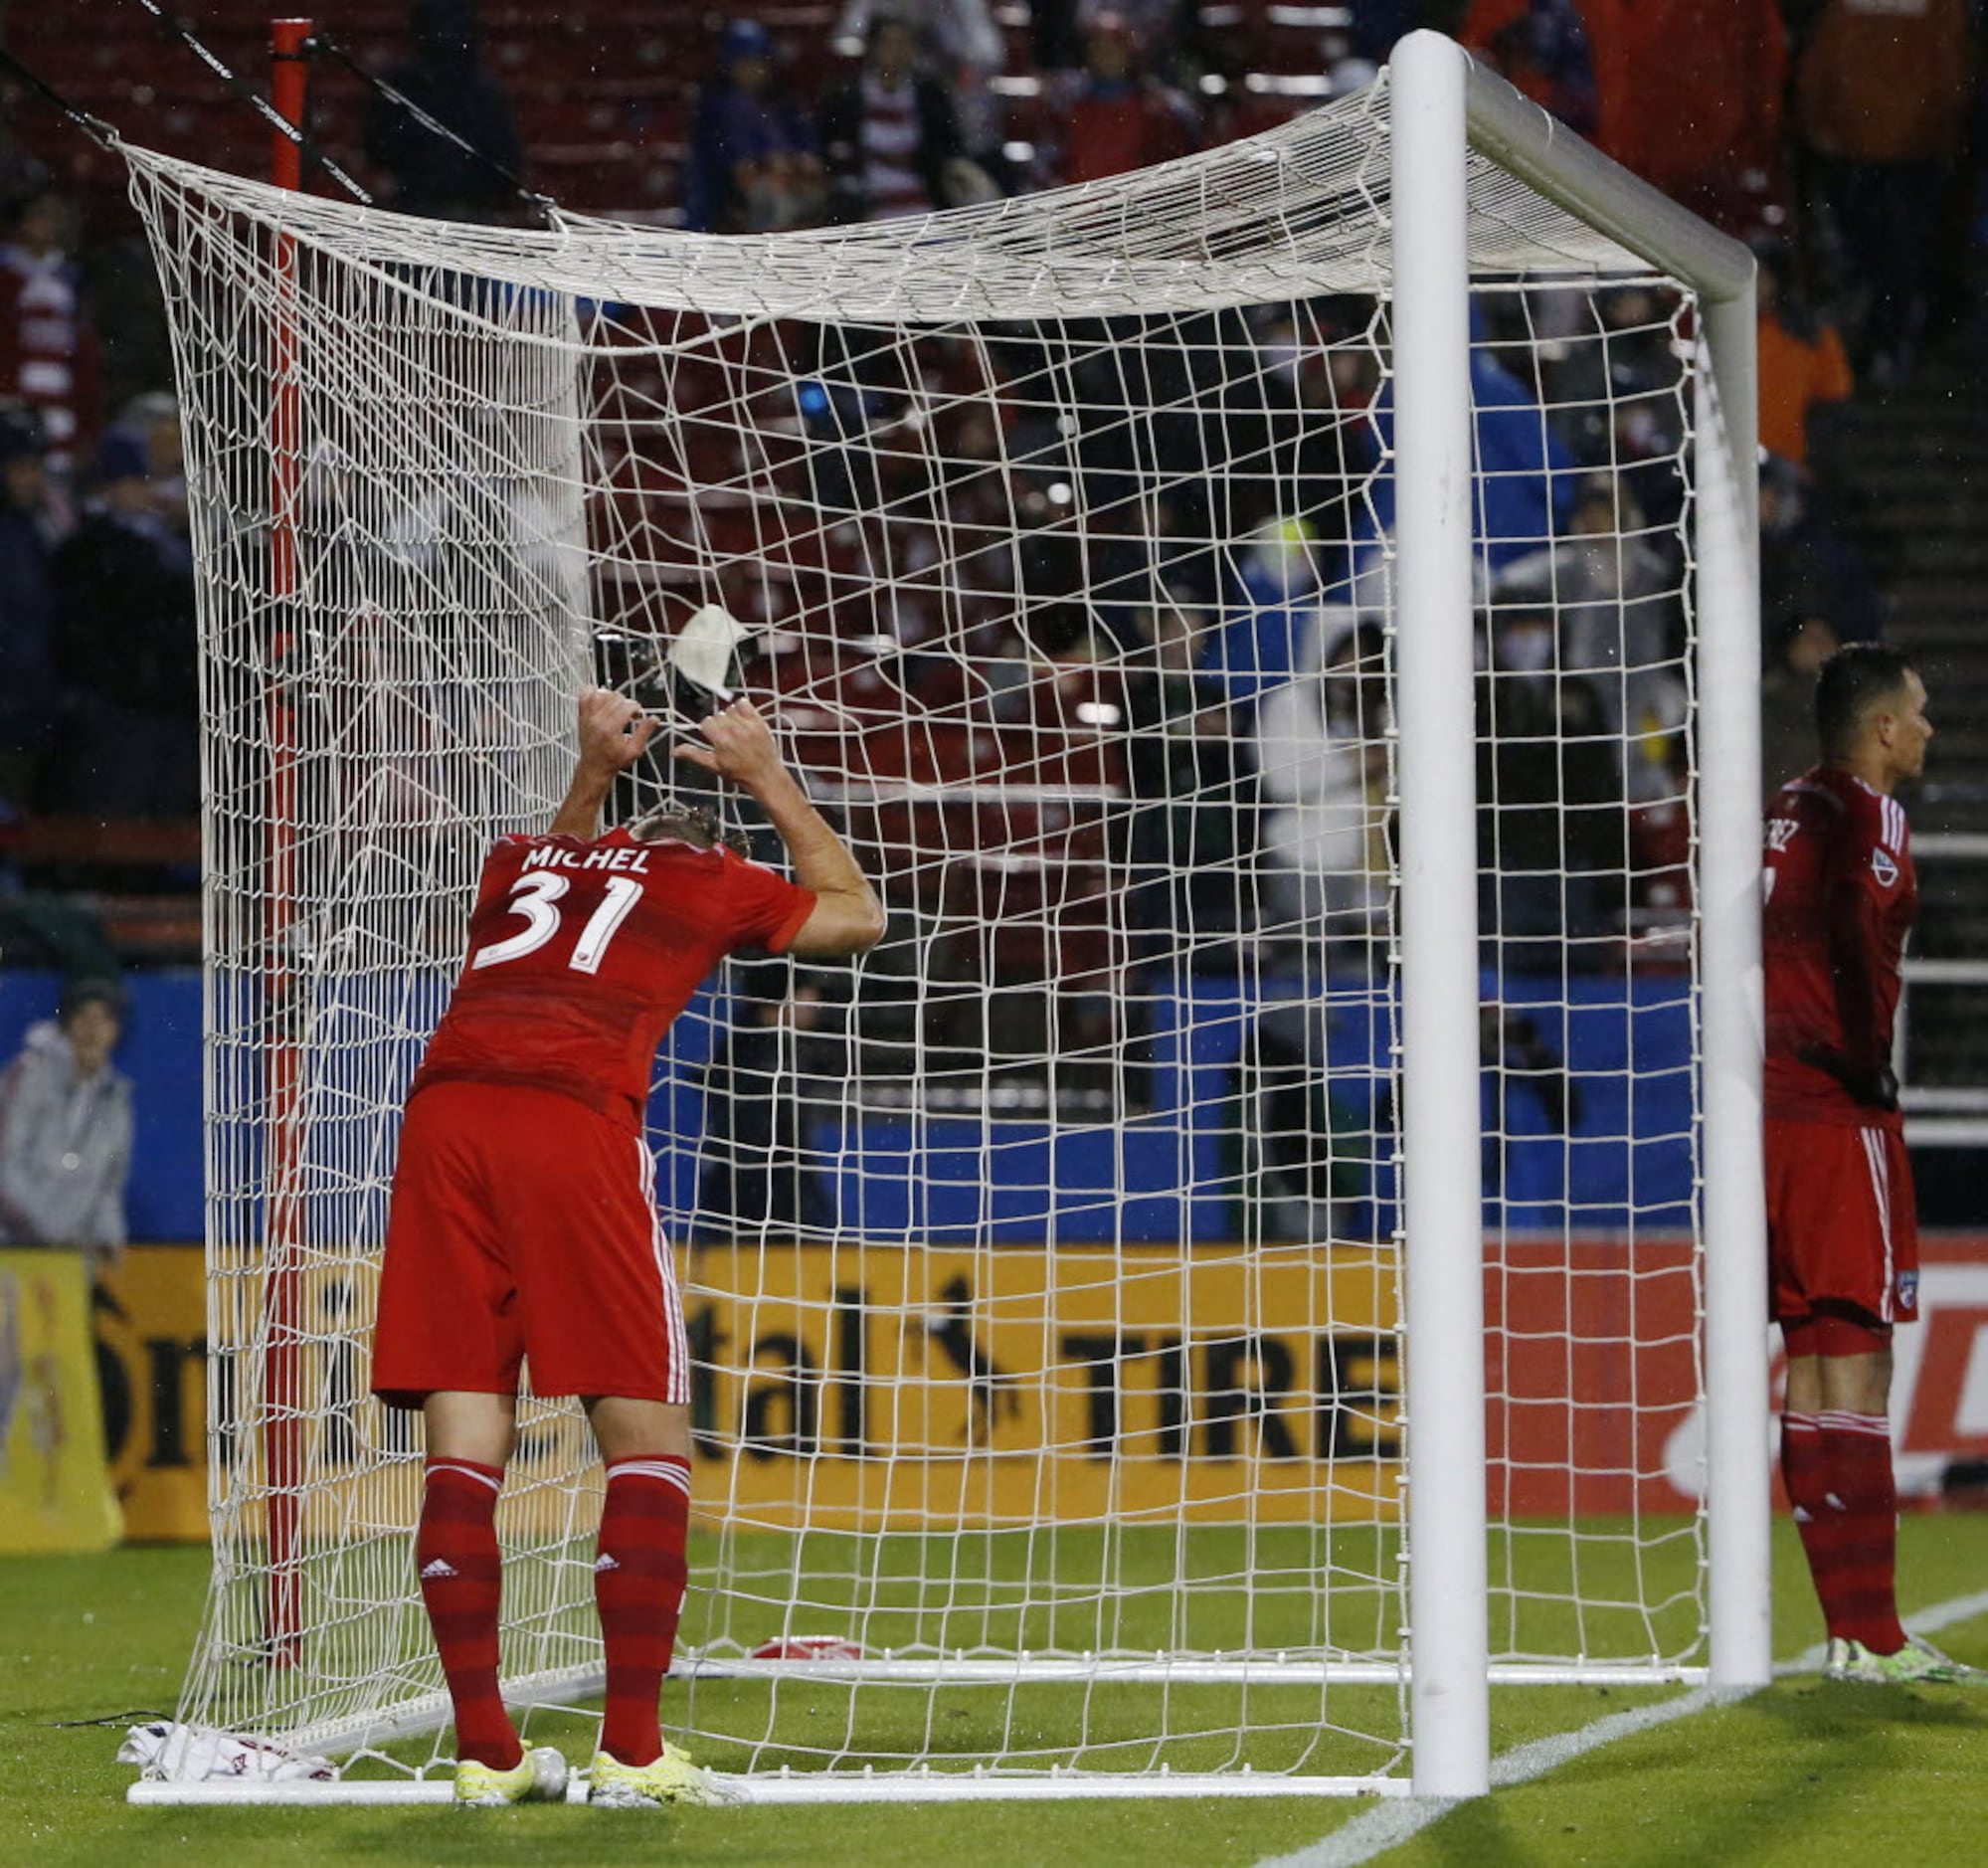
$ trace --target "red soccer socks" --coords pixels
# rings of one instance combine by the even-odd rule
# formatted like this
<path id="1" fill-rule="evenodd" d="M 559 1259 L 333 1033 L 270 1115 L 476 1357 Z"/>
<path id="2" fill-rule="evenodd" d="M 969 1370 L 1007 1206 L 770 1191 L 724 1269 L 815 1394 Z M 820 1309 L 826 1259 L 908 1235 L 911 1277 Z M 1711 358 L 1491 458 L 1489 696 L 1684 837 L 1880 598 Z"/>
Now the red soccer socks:
<path id="1" fill-rule="evenodd" d="M 416 1550 L 421 1588 L 453 1706 L 457 1757 L 504 1771 L 516 1766 L 524 1754 L 499 1690 L 500 1556 L 493 1516 L 504 1477 L 501 1469 L 467 1460 L 430 1458 Z"/>
<path id="2" fill-rule="evenodd" d="M 1836 1632 L 1832 1598 L 1839 1513 L 1829 1488 L 1819 1424 L 1814 1415 L 1784 1412 L 1781 1417 L 1780 1460 L 1783 1482 L 1829 1631 Z"/>
<path id="3" fill-rule="evenodd" d="M 1836 1556 L 1839 1594 L 1830 1621 L 1830 1632 L 1858 1640 L 1877 1654 L 1893 1654 L 1906 1643 L 1896 1605 L 1897 1501 L 1889 1422 L 1885 1416 L 1825 1411 L 1817 1416 L 1833 1495 L 1840 1509 L 1841 1531 Z"/>
<path id="4" fill-rule="evenodd" d="M 1830 1636 L 1857 1640 L 1876 1653 L 1889 1655 L 1904 1645 L 1905 1636 L 1897 1614 L 1895 1583 L 1897 1508 L 1889 1425 L 1884 1416 L 1827 1411 L 1817 1415 L 1783 1414 L 1781 1447 L 1782 1473 Z"/>
<path id="5" fill-rule="evenodd" d="M 686 1546 L 690 1480 L 689 1463 L 679 1458 L 652 1454 L 610 1462 L 595 1574 L 596 1596 L 604 1637 L 607 1680 L 605 1719 L 599 1748 L 625 1765 L 639 1766 L 653 1762 L 663 1750 L 657 1713 L 661 1683 L 669 1667 L 687 1579 Z"/>

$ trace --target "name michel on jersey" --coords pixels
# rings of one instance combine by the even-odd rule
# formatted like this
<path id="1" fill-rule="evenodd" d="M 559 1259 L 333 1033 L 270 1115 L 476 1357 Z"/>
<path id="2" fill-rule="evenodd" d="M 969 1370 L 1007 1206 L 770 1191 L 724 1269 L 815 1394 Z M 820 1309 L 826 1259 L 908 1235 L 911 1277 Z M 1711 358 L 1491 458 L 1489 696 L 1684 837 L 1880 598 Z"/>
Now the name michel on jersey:
<path id="1" fill-rule="evenodd" d="M 579 870 L 630 870 L 647 872 L 649 850 L 631 846 L 592 849 L 585 852 L 546 843 L 535 848 L 524 857 L 521 869 L 556 868 Z"/>

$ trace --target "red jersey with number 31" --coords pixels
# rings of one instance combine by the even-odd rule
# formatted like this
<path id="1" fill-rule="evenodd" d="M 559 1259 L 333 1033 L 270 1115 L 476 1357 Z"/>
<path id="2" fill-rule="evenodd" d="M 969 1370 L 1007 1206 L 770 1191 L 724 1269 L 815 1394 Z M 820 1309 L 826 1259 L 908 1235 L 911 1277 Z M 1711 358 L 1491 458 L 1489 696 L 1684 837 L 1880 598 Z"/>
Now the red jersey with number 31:
<path id="1" fill-rule="evenodd" d="M 1900 1130 L 1902 1116 L 1859 1103 L 1828 1069 L 1806 1059 L 1825 1052 L 1852 1072 L 1871 1073 L 1890 1063 L 1903 946 L 1916 912 L 1917 892 L 1904 813 L 1897 801 L 1841 771 L 1819 766 L 1781 788 L 1769 808 L 1766 830 L 1763 926 L 1766 1011 L 1765 1112 L 1769 1117 Z"/>
<path id="2" fill-rule="evenodd" d="M 723 847 L 700 848 L 678 841 L 641 842 L 620 828 L 592 841 L 561 836 L 501 838 L 486 859 L 470 919 L 465 966 L 409 1094 L 441 1081 L 471 1081 L 556 1091 L 639 1130 L 649 1093 L 656 1046 L 694 992 L 725 956 L 744 947 L 783 952 L 814 908 L 815 894 Z"/>

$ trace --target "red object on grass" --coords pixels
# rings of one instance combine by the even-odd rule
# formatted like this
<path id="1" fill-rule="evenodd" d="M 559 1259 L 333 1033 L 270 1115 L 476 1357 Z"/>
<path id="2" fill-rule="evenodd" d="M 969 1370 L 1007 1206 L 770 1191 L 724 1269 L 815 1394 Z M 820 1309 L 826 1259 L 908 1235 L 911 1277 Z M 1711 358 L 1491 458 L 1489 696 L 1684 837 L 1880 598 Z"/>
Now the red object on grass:
<path id="1" fill-rule="evenodd" d="M 752 1658 L 801 1661 L 806 1662 L 829 1660 L 859 1660 L 864 1656 L 861 1647 L 846 1636 L 834 1635 L 780 1636 L 753 1649 Z"/>

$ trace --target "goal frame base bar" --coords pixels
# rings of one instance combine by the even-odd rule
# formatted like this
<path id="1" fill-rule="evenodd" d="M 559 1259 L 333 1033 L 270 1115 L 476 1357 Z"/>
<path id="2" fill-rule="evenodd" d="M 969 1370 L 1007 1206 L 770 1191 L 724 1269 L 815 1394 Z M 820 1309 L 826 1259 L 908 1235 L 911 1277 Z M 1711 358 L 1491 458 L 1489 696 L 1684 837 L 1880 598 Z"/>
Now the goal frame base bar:
<path id="1" fill-rule="evenodd" d="M 713 1775 L 747 1806 L 837 1803 L 1097 1800 L 1231 1797 L 1402 1797 L 1412 1793 L 1408 1777 L 1283 1776 L 1265 1773 L 1134 1775 L 1069 1772 L 1033 1776 L 978 1773 L 895 1772 L 834 1773 L 785 1772 L 764 1776 Z M 131 1805 L 235 1807 L 255 1805 L 328 1806 L 440 1804 L 453 1797 L 450 1777 L 396 1780 L 257 1782 L 239 1780 L 187 1782 L 143 1778 L 131 1785 L 126 1798 Z M 586 1782 L 576 1775 L 568 1784 L 568 1803 L 585 1803 Z"/>
<path id="2" fill-rule="evenodd" d="M 949 1684 L 1251 1685 L 1255 1686 L 1393 1685 L 1413 1678 L 1413 1666 L 1370 1660 L 1278 1659 L 1181 1661 L 1027 1658 L 884 1658 L 861 1660 L 756 1660 L 748 1658 L 699 1658 L 671 1669 L 671 1679 L 813 1679 L 842 1683 L 879 1682 Z M 1703 1686 L 1710 1678 L 1708 1667 L 1658 1660 L 1587 1662 L 1577 1661 L 1493 1663 L 1486 1671 L 1491 1686 Z"/>

